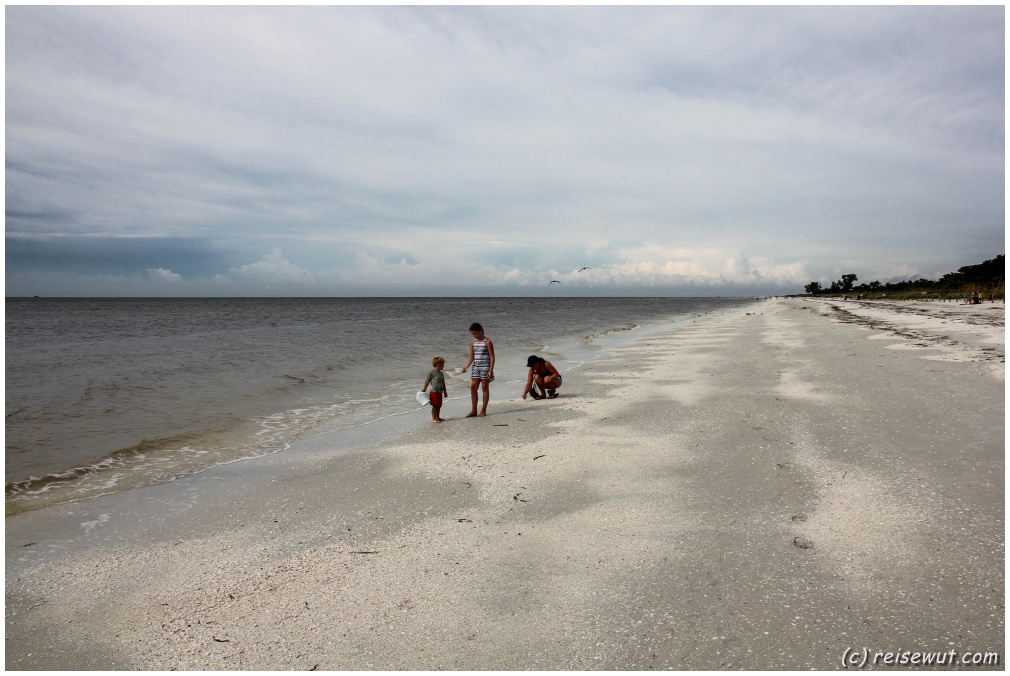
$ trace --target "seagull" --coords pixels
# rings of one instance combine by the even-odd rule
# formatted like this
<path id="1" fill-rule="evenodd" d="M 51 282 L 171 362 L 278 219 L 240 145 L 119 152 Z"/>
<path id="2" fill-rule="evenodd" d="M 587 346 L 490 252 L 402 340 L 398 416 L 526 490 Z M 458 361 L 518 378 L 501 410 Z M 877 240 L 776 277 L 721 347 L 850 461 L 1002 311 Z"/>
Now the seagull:
<path id="1" fill-rule="evenodd" d="M 551 280 L 548 285 L 556 283 L 560 284 L 562 283 L 558 280 Z"/>
<path id="2" fill-rule="evenodd" d="M 580 272 L 585 270 L 589 270 L 593 269 L 593 268 L 586 266 L 581 268 L 576 272 Z"/>

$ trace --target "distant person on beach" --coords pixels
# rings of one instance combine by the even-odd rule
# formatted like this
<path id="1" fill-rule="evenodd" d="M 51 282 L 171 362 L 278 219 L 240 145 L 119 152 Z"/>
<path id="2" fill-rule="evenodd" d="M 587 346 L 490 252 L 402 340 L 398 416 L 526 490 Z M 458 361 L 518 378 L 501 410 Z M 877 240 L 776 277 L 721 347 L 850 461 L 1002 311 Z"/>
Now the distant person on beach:
<path id="1" fill-rule="evenodd" d="M 431 390 L 429 396 L 430 402 L 432 409 L 432 423 L 440 423 L 444 421 L 440 416 L 440 411 L 443 401 L 443 397 L 447 397 L 447 392 L 443 370 L 445 363 L 445 359 L 440 356 L 435 356 L 432 360 L 433 367 L 427 376 L 421 391 L 426 391 L 430 384 Z"/>
<path id="2" fill-rule="evenodd" d="M 461 371 L 465 373 L 472 363 L 473 367 L 471 373 L 471 393 L 472 411 L 465 417 L 485 416 L 489 397 L 489 383 L 494 380 L 493 368 L 495 360 L 493 344 L 490 339 L 485 336 L 481 324 L 473 323 L 469 329 L 473 339 L 470 344 L 469 360 Z M 483 404 L 479 414 L 477 410 L 478 398 L 478 385 L 483 392 Z"/>
<path id="3" fill-rule="evenodd" d="M 527 366 L 529 370 L 527 381 L 522 397 L 525 401 L 528 394 L 532 394 L 534 399 L 554 398 L 558 396 L 557 390 L 562 384 L 562 377 L 556 368 L 549 361 L 532 354 L 528 359 Z"/>

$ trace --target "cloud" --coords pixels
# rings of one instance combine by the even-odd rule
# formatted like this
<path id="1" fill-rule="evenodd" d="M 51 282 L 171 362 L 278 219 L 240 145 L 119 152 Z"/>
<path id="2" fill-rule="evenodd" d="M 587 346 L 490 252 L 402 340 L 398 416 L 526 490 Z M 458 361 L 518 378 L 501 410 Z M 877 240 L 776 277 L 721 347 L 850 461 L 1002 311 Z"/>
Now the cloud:
<path id="1" fill-rule="evenodd" d="M 273 248 L 270 253 L 266 255 L 259 261 L 231 269 L 230 272 L 237 276 L 271 280 L 296 281 L 309 275 L 307 271 L 285 259 L 281 250 L 277 248 Z"/>
<path id="2" fill-rule="evenodd" d="M 199 276 L 202 271 L 225 266 L 234 254 L 223 250 L 228 247 L 204 239 L 155 237 L 100 237 L 74 234 L 52 235 L 19 235 L 8 232 L 4 243 L 7 270 L 19 273 L 30 270 L 50 272 L 98 273 L 120 275 L 140 274 L 148 270 L 161 268 L 175 270 L 188 276 Z"/>
<path id="3" fill-rule="evenodd" d="M 780 290 L 857 264 L 868 277 L 899 269 L 953 269 L 1004 252 L 1004 7 L 51 7 L 13 6 L 6 13 L 7 292 L 30 274 L 143 277 L 147 270 L 172 270 L 181 289 L 255 293 L 438 292 L 478 287 L 519 293 L 587 265 L 594 267 L 564 282 L 589 294 L 640 288 L 674 291 L 731 285 Z M 102 255 L 103 247 L 119 248 L 124 256 Z"/>
<path id="4" fill-rule="evenodd" d="M 153 279 L 160 282 L 166 282 L 171 284 L 175 284 L 182 281 L 182 276 L 167 269 L 159 268 L 156 269 L 148 269 L 149 276 Z"/>

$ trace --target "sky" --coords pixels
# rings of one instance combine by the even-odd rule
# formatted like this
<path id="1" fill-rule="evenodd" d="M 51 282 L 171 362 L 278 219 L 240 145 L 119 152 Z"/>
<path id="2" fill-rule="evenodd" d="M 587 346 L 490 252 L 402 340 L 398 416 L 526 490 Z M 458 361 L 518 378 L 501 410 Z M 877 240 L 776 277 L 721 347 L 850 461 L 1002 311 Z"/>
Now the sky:
<path id="1" fill-rule="evenodd" d="M 860 282 L 932 278 L 1005 252 L 1004 6 L 792 7 L 482 7 L 165 7 L 7 6 L 6 11 L 6 296 L 492 296 L 781 295 L 856 273 Z"/>

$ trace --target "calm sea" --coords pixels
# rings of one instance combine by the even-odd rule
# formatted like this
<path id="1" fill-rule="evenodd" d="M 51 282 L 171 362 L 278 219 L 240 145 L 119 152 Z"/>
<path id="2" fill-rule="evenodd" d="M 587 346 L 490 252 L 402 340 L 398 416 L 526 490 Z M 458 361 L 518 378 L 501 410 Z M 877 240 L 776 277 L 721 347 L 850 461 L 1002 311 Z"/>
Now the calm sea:
<path id="1" fill-rule="evenodd" d="M 469 324 L 479 321 L 496 347 L 496 387 L 506 399 L 520 394 L 500 388 L 525 378 L 525 358 L 533 352 L 549 358 L 564 369 L 590 358 L 616 336 L 633 336 L 631 329 L 745 303 L 751 299 L 683 298 L 445 298 L 219 299 L 6 299 L 6 514 L 171 480 L 223 463 L 283 451 L 294 441 L 418 409 L 414 398 L 435 354 L 444 355 L 452 398 L 469 397 L 469 374 L 458 373 L 468 357 Z"/>

